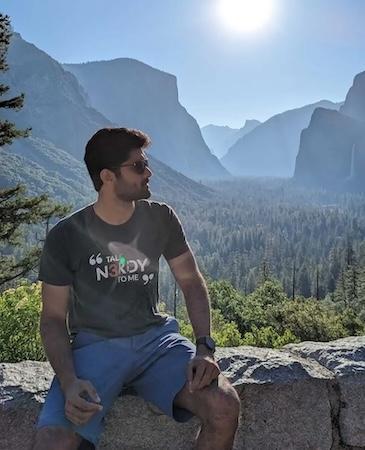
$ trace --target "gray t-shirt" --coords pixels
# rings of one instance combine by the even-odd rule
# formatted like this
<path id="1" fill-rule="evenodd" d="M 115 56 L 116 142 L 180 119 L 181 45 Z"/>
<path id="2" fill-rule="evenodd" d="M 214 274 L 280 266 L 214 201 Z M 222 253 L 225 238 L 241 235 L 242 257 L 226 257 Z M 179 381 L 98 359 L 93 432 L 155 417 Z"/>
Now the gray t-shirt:
<path id="1" fill-rule="evenodd" d="M 188 247 L 181 224 L 171 207 L 163 203 L 141 200 L 135 203 L 135 211 L 129 220 L 121 225 L 112 225 L 105 222 L 96 215 L 92 204 L 59 221 L 48 234 L 43 250 L 39 274 L 39 279 L 51 285 L 72 285 L 69 313 L 69 327 L 72 335 L 81 330 L 92 332 L 108 337 L 131 336 L 142 333 L 152 326 L 164 322 L 167 316 L 158 311 L 158 279 L 159 259 L 162 254 L 168 260 L 178 256 L 187 251 Z"/>

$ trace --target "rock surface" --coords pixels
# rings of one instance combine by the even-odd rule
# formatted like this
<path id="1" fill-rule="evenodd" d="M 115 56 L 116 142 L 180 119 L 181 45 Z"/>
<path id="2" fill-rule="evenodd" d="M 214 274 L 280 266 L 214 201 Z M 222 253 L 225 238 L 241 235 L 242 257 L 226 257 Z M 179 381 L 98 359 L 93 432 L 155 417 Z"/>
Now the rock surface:
<path id="1" fill-rule="evenodd" d="M 364 337 L 351 337 L 353 338 L 342 339 L 330 342 L 325 344 L 316 342 L 304 342 L 300 344 L 291 344 L 284 347 L 293 353 L 305 358 L 310 358 L 314 360 L 331 371 L 335 376 L 339 390 L 339 400 L 340 404 L 339 421 L 341 436 L 344 442 L 348 445 L 352 446 L 365 447 L 365 356 Z"/>
<path id="2" fill-rule="evenodd" d="M 365 449 L 365 337 L 352 337 L 329 342 L 306 342 L 288 345 L 280 350 L 250 347 L 222 348 L 217 353 L 221 370 L 231 381 L 240 395 L 242 407 L 242 414 L 234 448 L 249 450 L 354 450 Z M 140 450 L 144 449 L 169 450 L 185 450 L 190 449 L 200 425 L 197 417 L 184 424 L 180 424 L 163 415 L 153 406 L 134 396 L 124 394 L 116 402 L 106 419 L 106 428 L 98 448 L 108 450 Z M 48 363 L 25 361 L 17 364 L 2 363 L 0 367 L 0 448 L 10 450 L 29 448 L 37 415 L 53 375 Z"/>

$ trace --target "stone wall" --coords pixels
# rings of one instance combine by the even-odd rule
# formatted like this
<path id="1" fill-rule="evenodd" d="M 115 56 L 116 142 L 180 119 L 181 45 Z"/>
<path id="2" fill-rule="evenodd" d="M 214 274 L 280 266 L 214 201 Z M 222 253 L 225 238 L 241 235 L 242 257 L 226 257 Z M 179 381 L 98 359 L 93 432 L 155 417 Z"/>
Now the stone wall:
<path id="1" fill-rule="evenodd" d="M 238 391 L 242 402 L 242 415 L 234 449 L 258 450 L 365 450 L 365 337 L 350 337 L 326 343 L 318 342 L 306 342 L 288 345 L 280 350 L 250 347 L 223 348 L 218 350 L 217 355 L 222 370 Z M 106 429 L 98 448 L 105 450 L 189 450 L 200 423 L 196 418 L 186 424 L 179 424 L 163 415 L 153 406 L 134 396 L 126 395 L 118 399 L 106 420 Z M 47 363 L 27 361 L 13 364 L 0 363 L 0 450 L 23 450 L 29 448 L 37 415 L 50 383 L 53 372 Z"/>

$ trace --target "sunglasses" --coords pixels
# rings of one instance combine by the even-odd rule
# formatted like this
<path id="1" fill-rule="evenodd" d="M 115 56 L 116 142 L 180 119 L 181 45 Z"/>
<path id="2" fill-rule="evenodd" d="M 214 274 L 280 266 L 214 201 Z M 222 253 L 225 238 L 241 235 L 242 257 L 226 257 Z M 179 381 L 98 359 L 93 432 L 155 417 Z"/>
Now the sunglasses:
<path id="1" fill-rule="evenodd" d="M 123 164 L 117 167 L 132 167 L 134 171 L 138 174 L 143 174 L 146 168 L 149 167 L 149 164 L 147 159 L 143 159 L 145 160 L 140 160 L 133 162 L 135 163 L 127 164 Z"/>

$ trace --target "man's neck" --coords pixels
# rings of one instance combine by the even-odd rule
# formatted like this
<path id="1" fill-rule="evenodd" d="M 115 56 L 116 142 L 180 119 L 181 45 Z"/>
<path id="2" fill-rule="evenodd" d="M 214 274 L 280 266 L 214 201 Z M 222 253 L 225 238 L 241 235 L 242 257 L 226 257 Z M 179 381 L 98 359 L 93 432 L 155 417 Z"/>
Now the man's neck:
<path id="1" fill-rule="evenodd" d="M 103 198 L 99 195 L 97 201 L 93 204 L 93 208 L 96 215 L 105 222 L 114 225 L 120 225 L 128 221 L 132 216 L 134 212 L 135 208 L 135 202 L 133 201 L 128 202 L 120 200 L 112 199 L 108 199 Z"/>

